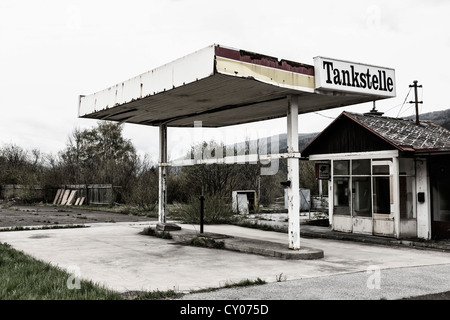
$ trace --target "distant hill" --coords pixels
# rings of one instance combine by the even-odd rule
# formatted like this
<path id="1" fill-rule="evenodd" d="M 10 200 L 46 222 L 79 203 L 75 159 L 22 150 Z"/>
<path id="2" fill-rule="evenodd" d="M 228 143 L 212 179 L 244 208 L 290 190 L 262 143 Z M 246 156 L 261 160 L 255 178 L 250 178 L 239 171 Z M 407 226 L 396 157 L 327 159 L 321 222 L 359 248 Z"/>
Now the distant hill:
<path id="1" fill-rule="evenodd" d="M 298 138 L 299 142 L 299 149 L 297 150 L 302 150 L 321 132 L 317 132 L 313 133 L 305 133 L 307 134 L 300 133 Z M 281 153 L 286 152 L 287 150 L 287 134 L 280 134 L 279 137 L 279 148 Z"/>
<path id="2" fill-rule="evenodd" d="M 420 120 L 424 120 L 431 121 L 443 127 L 448 130 L 450 130 L 450 109 L 447 110 L 431 112 L 418 115 Z M 304 134 L 300 133 L 299 136 L 299 150 L 303 150 L 320 132 L 313 133 L 308 133 Z M 287 134 L 279 134 L 279 147 L 280 153 L 286 152 L 287 148 Z M 410 116 L 405 118 L 414 120 L 416 116 Z"/>
<path id="3" fill-rule="evenodd" d="M 431 112 L 418 115 L 420 120 L 426 120 L 431 121 L 449 130 L 450 130 L 450 109 L 447 110 Z M 268 137 L 264 140 L 267 144 L 266 152 L 271 153 L 285 153 L 287 150 L 287 134 L 281 134 L 276 136 Z M 320 132 L 315 132 L 313 133 L 299 133 L 299 146 L 298 150 L 300 151 L 304 149 Z M 252 144 L 252 145 L 259 144 L 259 140 L 252 140 L 238 143 L 239 147 L 245 150 L 249 150 L 249 145 Z M 278 136 L 278 150 L 271 150 L 271 142 Z M 407 119 L 415 120 L 415 116 L 412 116 L 404 118 Z"/>
<path id="4" fill-rule="evenodd" d="M 426 120 L 431 121 L 443 127 L 448 130 L 450 130 L 450 109 L 439 111 L 438 111 L 421 114 L 419 116 L 419 120 Z M 407 119 L 415 119 L 415 116 L 411 116 L 406 118 Z"/>

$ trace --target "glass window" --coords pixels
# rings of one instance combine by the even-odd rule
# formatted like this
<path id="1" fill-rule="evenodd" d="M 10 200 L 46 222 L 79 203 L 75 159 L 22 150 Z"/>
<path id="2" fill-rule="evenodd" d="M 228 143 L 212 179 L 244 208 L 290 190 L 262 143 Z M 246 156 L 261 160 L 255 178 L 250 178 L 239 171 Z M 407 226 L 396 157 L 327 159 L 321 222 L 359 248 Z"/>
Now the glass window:
<path id="1" fill-rule="evenodd" d="M 374 213 L 379 214 L 390 214 L 391 195 L 390 186 L 390 177 L 373 177 L 373 207 Z"/>
<path id="2" fill-rule="evenodd" d="M 349 198 L 350 194 L 349 189 L 349 177 L 334 177 L 334 213 L 344 215 L 350 215 Z"/>
<path id="3" fill-rule="evenodd" d="M 373 165 L 373 174 L 376 175 L 389 175 L 389 165 Z"/>
<path id="4" fill-rule="evenodd" d="M 352 211 L 353 215 L 358 216 L 363 216 L 370 217 L 372 212 L 371 203 L 371 181 L 370 177 L 352 177 Z"/>
<path id="5" fill-rule="evenodd" d="M 371 175 L 370 168 L 371 163 L 369 159 L 365 159 L 361 160 L 352 160 L 352 174 L 355 175 Z"/>
<path id="6" fill-rule="evenodd" d="M 349 160 L 341 160 L 337 161 L 333 161 L 333 174 L 336 175 L 349 175 Z"/>

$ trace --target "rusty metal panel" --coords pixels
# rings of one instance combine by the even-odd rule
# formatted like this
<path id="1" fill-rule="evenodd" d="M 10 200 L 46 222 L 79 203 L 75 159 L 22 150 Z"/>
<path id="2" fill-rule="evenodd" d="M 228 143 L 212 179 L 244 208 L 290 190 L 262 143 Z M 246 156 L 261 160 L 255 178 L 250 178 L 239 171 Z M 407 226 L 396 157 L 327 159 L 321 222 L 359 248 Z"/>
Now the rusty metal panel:
<path id="1" fill-rule="evenodd" d="M 314 67 L 309 65 L 299 63 L 286 60 L 279 60 L 276 58 L 242 50 L 238 50 L 216 46 L 215 50 L 216 56 L 216 70 L 218 73 L 245 78 L 251 78 L 269 84 L 286 88 L 313 93 L 315 88 L 314 71 Z"/>

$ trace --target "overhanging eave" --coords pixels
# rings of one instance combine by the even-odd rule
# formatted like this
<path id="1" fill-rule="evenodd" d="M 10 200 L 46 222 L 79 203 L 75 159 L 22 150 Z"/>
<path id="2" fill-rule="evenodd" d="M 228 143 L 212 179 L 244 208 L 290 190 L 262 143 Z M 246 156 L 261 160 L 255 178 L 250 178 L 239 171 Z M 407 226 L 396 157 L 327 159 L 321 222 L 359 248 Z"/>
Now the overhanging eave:
<path id="1" fill-rule="evenodd" d="M 382 99 L 372 95 L 352 94 L 333 92 L 317 92 L 314 86 L 314 70 L 312 66 L 283 60 L 278 61 L 274 58 L 214 45 L 101 91 L 87 96 L 80 96 L 79 107 L 79 117 L 155 126 L 165 124 L 170 127 L 192 127 L 195 121 L 202 121 L 203 127 L 219 127 L 272 119 L 286 116 L 286 97 L 290 95 L 299 95 L 299 113 L 306 113 Z"/>

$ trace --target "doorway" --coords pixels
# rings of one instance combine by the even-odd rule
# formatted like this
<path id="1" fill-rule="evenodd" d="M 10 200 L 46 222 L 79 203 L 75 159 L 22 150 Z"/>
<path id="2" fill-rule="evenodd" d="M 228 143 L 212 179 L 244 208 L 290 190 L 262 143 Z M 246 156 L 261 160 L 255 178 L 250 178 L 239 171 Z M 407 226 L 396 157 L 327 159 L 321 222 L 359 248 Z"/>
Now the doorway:
<path id="1" fill-rule="evenodd" d="M 450 239 L 450 169 L 449 165 L 450 161 L 450 156 L 430 158 L 430 176 L 431 190 L 432 204 L 431 233 L 433 239 Z"/>
<path id="2" fill-rule="evenodd" d="M 395 236 L 394 215 L 393 177 L 393 165 L 392 160 L 372 160 L 372 190 L 373 212 L 373 231 L 374 235 L 389 236 Z"/>

